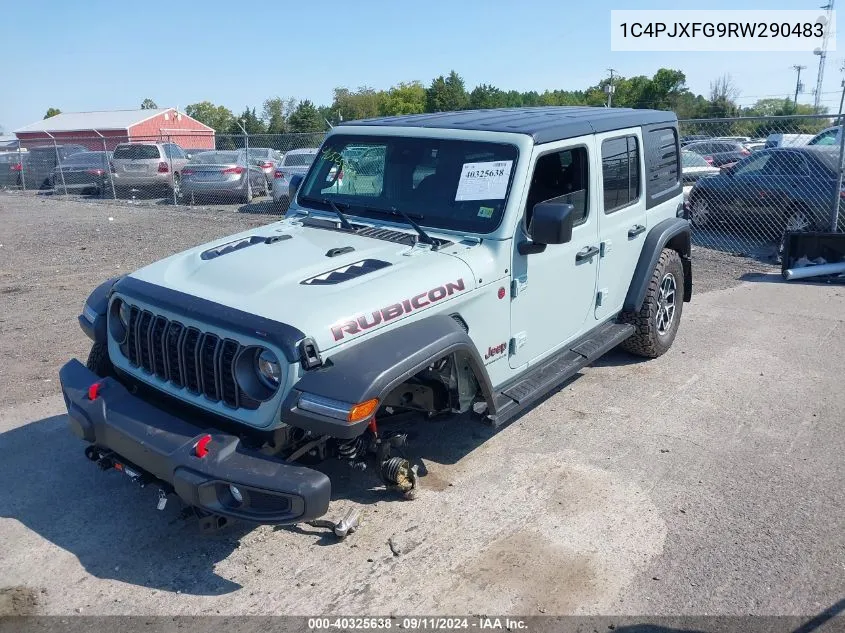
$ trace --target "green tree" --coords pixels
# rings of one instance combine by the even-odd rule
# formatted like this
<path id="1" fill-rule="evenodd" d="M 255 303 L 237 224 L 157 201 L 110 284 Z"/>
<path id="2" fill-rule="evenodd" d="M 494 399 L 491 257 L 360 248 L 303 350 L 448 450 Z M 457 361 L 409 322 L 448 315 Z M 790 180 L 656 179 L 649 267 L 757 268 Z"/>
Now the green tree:
<path id="1" fill-rule="evenodd" d="M 710 88 L 708 108 L 709 111 L 708 115 L 713 118 L 730 117 L 735 116 L 738 112 L 738 108 L 735 101 L 739 94 L 739 91 L 733 83 L 731 76 L 726 74 L 710 82 Z"/>
<path id="2" fill-rule="evenodd" d="M 296 106 L 295 98 L 285 99 L 277 96 L 265 100 L 263 104 L 262 115 L 262 119 L 266 125 L 267 132 L 274 134 L 286 133 L 287 129 L 287 118 Z"/>
<path id="3" fill-rule="evenodd" d="M 371 87 L 363 86 L 356 91 L 351 91 L 347 88 L 335 88 L 332 108 L 342 121 L 357 120 L 379 116 L 381 105 L 386 95 L 385 91 L 377 91 Z"/>
<path id="4" fill-rule="evenodd" d="M 43 118 L 45 119 L 61 114 L 61 110 L 55 107 L 51 107 L 47 109 L 46 113 Z"/>
<path id="5" fill-rule="evenodd" d="M 236 135 L 243 135 L 241 124 L 249 135 L 264 134 L 267 132 L 266 126 L 261 119 L 257 116 L 255 107 L 251 109 L 247 107 L 237 118 L 237 120 L 233 120 L 229 127 L 229 133 Z"/>
<path id="6" fill-rule="evenodd" d="M 295 109 L 290 115 L 287 120 L 289 132 L 315 132 L 324 131 L 326 127 L 325 122 L 321 119 L 319 111 L 313 103 L 309 100 L 305 100 L 298 103 Z"/>
<path id="7" fill-rule="evenodd" d="M 406 83 L 402 82 L 390 88 L 383 96 L 381 101 L 379 114 L 384 116 L 406 114 L 416 114 L 425 112 L 426 102 L 426 91 L 422 83 L 418 81 L 414 81 Z"/>
<path id="8" fill-rule="evenodd" d="M 234 119 L 233 113 L 227 108 L 223 106 L 217 106 L 208 101 L 204 101 L 186 106 L 185 113 L 189 116 L 212 128 L 218 133 L 224 133 L 228 132 Z"/>
<path id="9" fill-rule="evenodd" d="M 158 109 L 158 105 L 151 99 L 147 98 L 146 97 L 141 104 L 141 109 Z"/>
<path id="10" fill-rule="evenodd" d="M 470 92 L 468 106 L 471 109 L 484 109 L 505 107 L 507 104 L 507 96 L 505 92 L 491 85 L 486 84 L 482 84 L 477 86 Z"/>
<path id="11" fill-rule="evenodd" d="M 453 69 L 447 77 L 440 76 L 433 80 L 426 92 L 426 111 L 431 112 L 454 111 L 465 109 L 469 106 L 469 96 L 466 91 L 464 81 Z"/>

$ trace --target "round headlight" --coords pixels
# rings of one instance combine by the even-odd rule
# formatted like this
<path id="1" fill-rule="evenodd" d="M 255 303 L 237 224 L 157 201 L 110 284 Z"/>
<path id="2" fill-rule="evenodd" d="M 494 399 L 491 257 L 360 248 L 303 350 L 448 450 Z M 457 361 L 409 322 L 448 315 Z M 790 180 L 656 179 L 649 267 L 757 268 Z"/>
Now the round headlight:
<path id="1" fill-rule="evenodd" d="M 130 308 L 128 304 L 124 301 L 120 301 L 120 305 L 118 314 L 122 325 L 126 328 L 128 328 L 130 319 Z"/>
<path id="2" fill-rule="evenodd" d="M 262 382 L 268 387 L 275 390 L 280 385 L 281 371 L 281 367 L 277 358 L 270 350 L 264 349 L 256 356 L 257 373 Z"/>

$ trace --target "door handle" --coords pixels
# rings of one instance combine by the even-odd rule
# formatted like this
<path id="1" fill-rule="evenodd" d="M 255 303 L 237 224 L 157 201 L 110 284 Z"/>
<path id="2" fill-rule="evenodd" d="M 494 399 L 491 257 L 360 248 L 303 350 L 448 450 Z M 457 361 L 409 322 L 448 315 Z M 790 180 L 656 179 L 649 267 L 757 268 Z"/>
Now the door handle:
<path id="1" fill-rule="evenodd" d="M 599 254 L 600 250 L 599 248 L 594 246 L 590 246 L 583 249 L 577 253 L 575 259 L 577 263 L 590 260 L 594 257 Z"/>
<path id="2" fill-rule="evenodd" d="M 628 238 L 631 239 L 637 236 L 646 231 L 646 227 L 642 225 L 637 224 L 632 227 L 628 230 Z"/>

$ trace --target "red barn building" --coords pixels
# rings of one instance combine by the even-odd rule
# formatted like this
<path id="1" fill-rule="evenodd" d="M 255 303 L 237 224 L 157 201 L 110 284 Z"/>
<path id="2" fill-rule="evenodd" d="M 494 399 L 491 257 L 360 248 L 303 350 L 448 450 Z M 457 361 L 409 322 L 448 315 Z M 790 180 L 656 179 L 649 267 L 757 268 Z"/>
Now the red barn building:
<path id="1" fill-rule="evenodd" d="M 96 151 L 106 149 L 113 150 L 118 143 L 146 141 L 173 142 L 187 149 L 215 149 L 215 134 L 214 129 L 172 108 L 134 110 L 68 113 L 63 113 L 26 126 L 15 131 L 22 147 L 31 147 L 47 144 L 79 144 Z"/>

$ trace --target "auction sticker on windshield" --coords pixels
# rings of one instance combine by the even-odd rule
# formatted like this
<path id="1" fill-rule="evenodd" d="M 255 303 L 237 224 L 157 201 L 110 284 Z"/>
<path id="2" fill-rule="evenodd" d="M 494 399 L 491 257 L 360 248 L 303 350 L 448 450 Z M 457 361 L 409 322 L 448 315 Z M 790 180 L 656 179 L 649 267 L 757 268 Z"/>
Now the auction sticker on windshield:
<path id="1" fill-rule="evenodd" d="M 506 194 L 513 161 L 480 162 L 476 163 L 464 163 L 457 189 L 455 200 L 460 201 L 504 199 Z"/>

